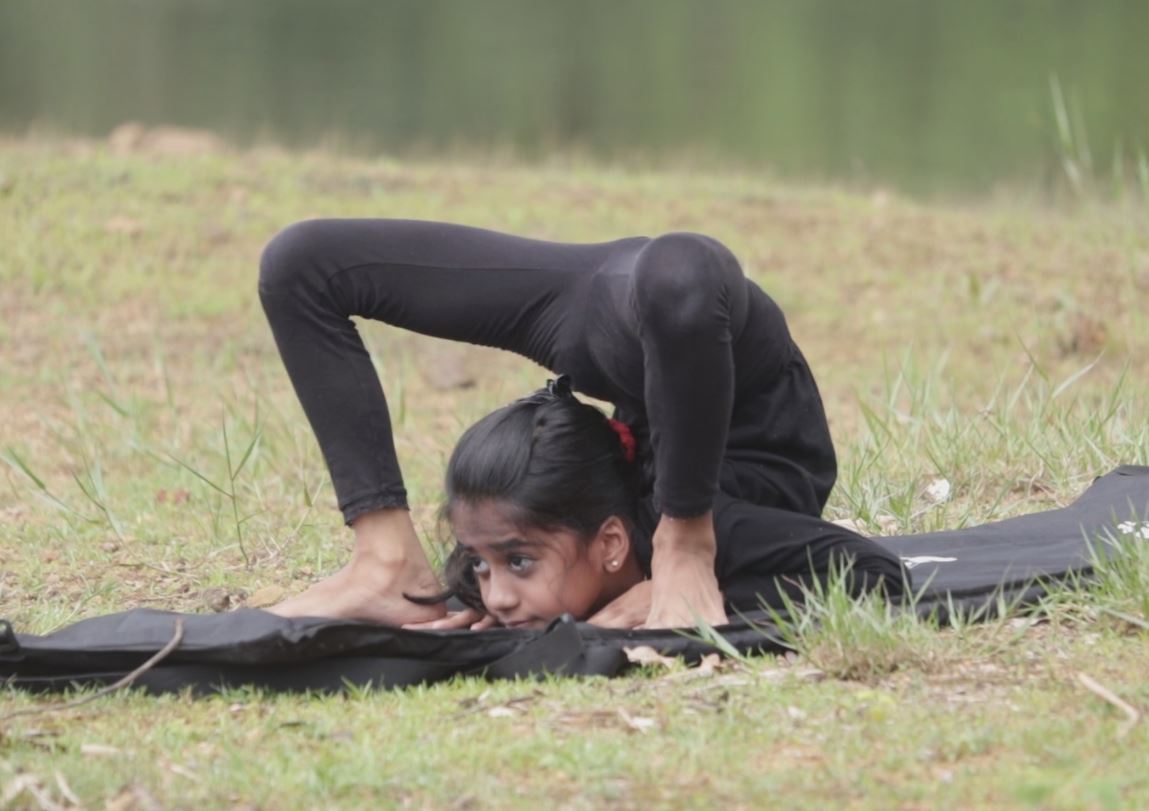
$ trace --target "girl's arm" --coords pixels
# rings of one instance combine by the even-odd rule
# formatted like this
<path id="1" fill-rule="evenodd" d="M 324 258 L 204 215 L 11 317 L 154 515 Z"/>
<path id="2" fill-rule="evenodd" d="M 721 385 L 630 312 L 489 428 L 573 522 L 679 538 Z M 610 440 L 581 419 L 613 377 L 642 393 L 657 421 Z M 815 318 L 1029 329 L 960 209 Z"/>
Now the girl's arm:
<path id="1" fill-rule="evenodd" d="M 734 393 L 734 366 L 732 345 L 735 328 L 744 322 L 748 305 L 745 279 L 735 257 L 717 241 L 695 234 L 670 234 L 654 240 L 644 249 L 635 270 L 632 303 L 644 356 L 644 396 L 655 462 L 655 502 L 662 516 L 653 536 L 652 604 L 648 627 L 694 625 L 699 620 L 722 625 L 726 619 L 714 569 L 716 542 L 711 511 L 730 422 Z"/>

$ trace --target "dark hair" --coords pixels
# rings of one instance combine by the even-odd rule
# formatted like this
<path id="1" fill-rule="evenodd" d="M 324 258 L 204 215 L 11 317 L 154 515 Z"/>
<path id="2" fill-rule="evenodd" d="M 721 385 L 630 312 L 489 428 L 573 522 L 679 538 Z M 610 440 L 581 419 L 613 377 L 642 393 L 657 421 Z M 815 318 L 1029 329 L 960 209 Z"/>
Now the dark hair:
<path id="1" fill-rule="evenodd" d="M 445 474 L 446 499 L 441 515 L 449 520 L 452 508 L 460 503 L 473 504 L 489 500 L 504 503 L 517 527 L 571 530 L 588 541 L 608 517 L 619 516 L 632 532 L 636 530 L 638 502 L 648 489 L 641 455 L 629 462 L 624 444 L 602 410 L 580 401 L 571 393 L 569 379 L 563 376 L 543 388 L 480 419 L 463 434 L 452 452 Z M 447 591 L 439 600 L 455 595 L 468 607 L 483 609 L 479 589 L 464 548 L 456 544 L 445 560 L 444 575 Z"/>

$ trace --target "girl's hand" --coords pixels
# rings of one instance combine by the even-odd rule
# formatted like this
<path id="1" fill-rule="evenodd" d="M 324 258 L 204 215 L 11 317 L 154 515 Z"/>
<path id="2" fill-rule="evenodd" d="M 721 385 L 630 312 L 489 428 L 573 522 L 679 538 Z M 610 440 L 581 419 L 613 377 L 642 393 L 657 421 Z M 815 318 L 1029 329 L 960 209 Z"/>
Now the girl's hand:
<path id="1" fill-rule="evenodd" d="M 652 592 L 652 581 L 642 581 L 625 592 L 587 620 L 591 624 L 609 628 L 632 629 L 642 627 L 650 612 Z"/>
<path id="2" fill-rule="evenodd" d="M 653 535 L 652 580 L 653 587 L 649 614 L 643 627 L 653 628 L 692 627 L 704 622 L 711 626 L 725 625 L 728 621 L 714 568 L 717 545 L 712 512 L 686 519 L 662 518 Z"/>
<path id="3" fill-rule="evenodd" d="M 431 621 L 406 624 L 402 628 L 417 630 L 457 630 L 462 629 L 483 630 L 495 627 L 497 623 L 494 617 L 470 608 L 450 613 L 445 617 Z"/>

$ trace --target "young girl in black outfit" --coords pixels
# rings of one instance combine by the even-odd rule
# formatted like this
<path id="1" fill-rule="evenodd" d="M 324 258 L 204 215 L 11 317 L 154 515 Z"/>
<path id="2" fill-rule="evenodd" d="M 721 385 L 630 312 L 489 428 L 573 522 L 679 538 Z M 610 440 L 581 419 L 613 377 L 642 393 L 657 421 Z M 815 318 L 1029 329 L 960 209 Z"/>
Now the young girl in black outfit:
<path id="1" fill-rule="evenodd" d="M 883 582 L 890 592 L 901 590 L 901 564 L 875 544 L 818 518 L 835 479 L 835 459 L 818 389 L 776 303 L 744 276 L 734 255 L 714 239 L 687 232 L 593 244 L 569 244 L 526 239 L 465 226 L 402 220 L 316 220 L 292 225 L 265 249 L 260 274 L 260 296 L 285 365 L 325 456 L 343 515 L 356 534 L 352 560 L 344 569 L 274 609 L 286 615 L 319 615 L 442 628 L 524 621 L 525 614 L 471 598 L 472 610 L 447 618 L 442 604 L 407 599 L 441 591 L 410 521 L 382 387 L 350 315 L 366 316 L 428 335 L 509 349 L 565 375 L 576 390 L 615 404 L 617 425 L 573 397 L 563 380 L 547 399 L 538 395 L 507 408 L 533 411 L 527 431 L 481 431 L 488 467 L 472 467 L 469 487 L 448 486 L 448 516 L 464 549 L 454 554 L 450 587 L 466 596 L 469 583 L 459 577 L 459 561 L 467 561 L 476 587 L 515 567 L 505 553 L 522 540 L 563 548 L 567 575 L 546 588 L 587 580 L 575 561 L 612 577 L 593 602 L 570 613 L 614 625 L 663 627 L 725 622 L 727 605 L 745 606 L 779 577 L 825 576 L 837 549 L 852 560 L 859 589 Z M 547 440 L 550 409 L 576 409 L 597 414 L 577 422 L 587 444 L 593 431 L 634 457 L 633 469 L 649 468 L 650 493 L 632 483 L 626 488 L 629 510 L 619 507 L 604 518 L 554 501 L 545 522 L 518 488 L 544 475 L 552 465 L 529 458 Z M 594 543 L 606 524 L 626 530 L 626 549 Z M 495 465 L 497 447 L 508 444 L 524 455 L 517 468 Z M 544 539 L 544 533 L 557 530 L 571 537 Z"/>

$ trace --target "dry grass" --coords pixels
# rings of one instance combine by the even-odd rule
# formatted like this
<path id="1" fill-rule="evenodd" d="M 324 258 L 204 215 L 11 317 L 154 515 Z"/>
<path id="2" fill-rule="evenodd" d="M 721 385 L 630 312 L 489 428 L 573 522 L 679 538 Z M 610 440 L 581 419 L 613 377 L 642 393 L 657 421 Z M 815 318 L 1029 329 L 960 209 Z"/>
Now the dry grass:
<path id="1" fill-rule="evenodd" d="M 828 513 L 894 532 L 970 523 L 1065 503 L 1116 461 L 1147 461 L 1149 235 L 1144 210 L 1081 203 L 1068 210 L 1003 199 L 975 207 L 925 207 L 889 194 L 784 187 L 750 176 L 635 173 L 575 163 L 540 168 L 354 161 L 328 155 L 216 154 L 190 158 L 111 154 L 97 143 L 0 144 L 0 446 L 10 464 L 0 464 L 0 613 L 25 630 L 45 631 L 82 616 L 145 605 L 206 612 L 298 588 L 339 563 L 348 550 L 321 459 L 281 367 L 255 297 L 255 266 L 262 244 L 282 225 L 309 216 L 397 216 L 460 221 L 547 238 L 585 241 L 687 228 L 719 236 L 782 306 L 821 383 L 841 453 L 842 476 Z M 696 679 L 669 679 L 657 672 L 618 681 L 488 685 L 466 681 L 406 693 L 315 699 L 241 693 L 219 699 L 115 697 L 69 712 L 15 721 L 0 729 L 0 809 L 60 806 L 159 807 L 602 807 L 756 807 L 781 800 L 794 807 L 1137 807 L 1149 798 L 1143 722 L 1118 741 L 1121 712 L 1080 685 L 1083 672 L 1144 710 L 1149 646 L 1142 629 L 1106 615 L 1100 598 L 1077 595 L 1050 609 L 1051 622 L 936 632 L 911 627 L 900 640 L 879 624 L 870 660 L 853 645 L 847 665 L 881 664 L 869 672 L 823 669 L 868 681 L 777 677 L 791 665 L 755 660 Z M 363 329 L 384 373 L 417 519 L 430 534 L 445 454 L 470 420 L 540 383 L 545 372 L 509 356 L 451 347 L 368 324 Z M 234 463 L 259 436 L 229 496 L 204 483 L 228 484 L 224 427 Z M 953 485 L 949 501 L 931 505 L 922 488 L 939 475 Z M 28 697 L 0 693 L 0 713 L 30 705 Z"/>

